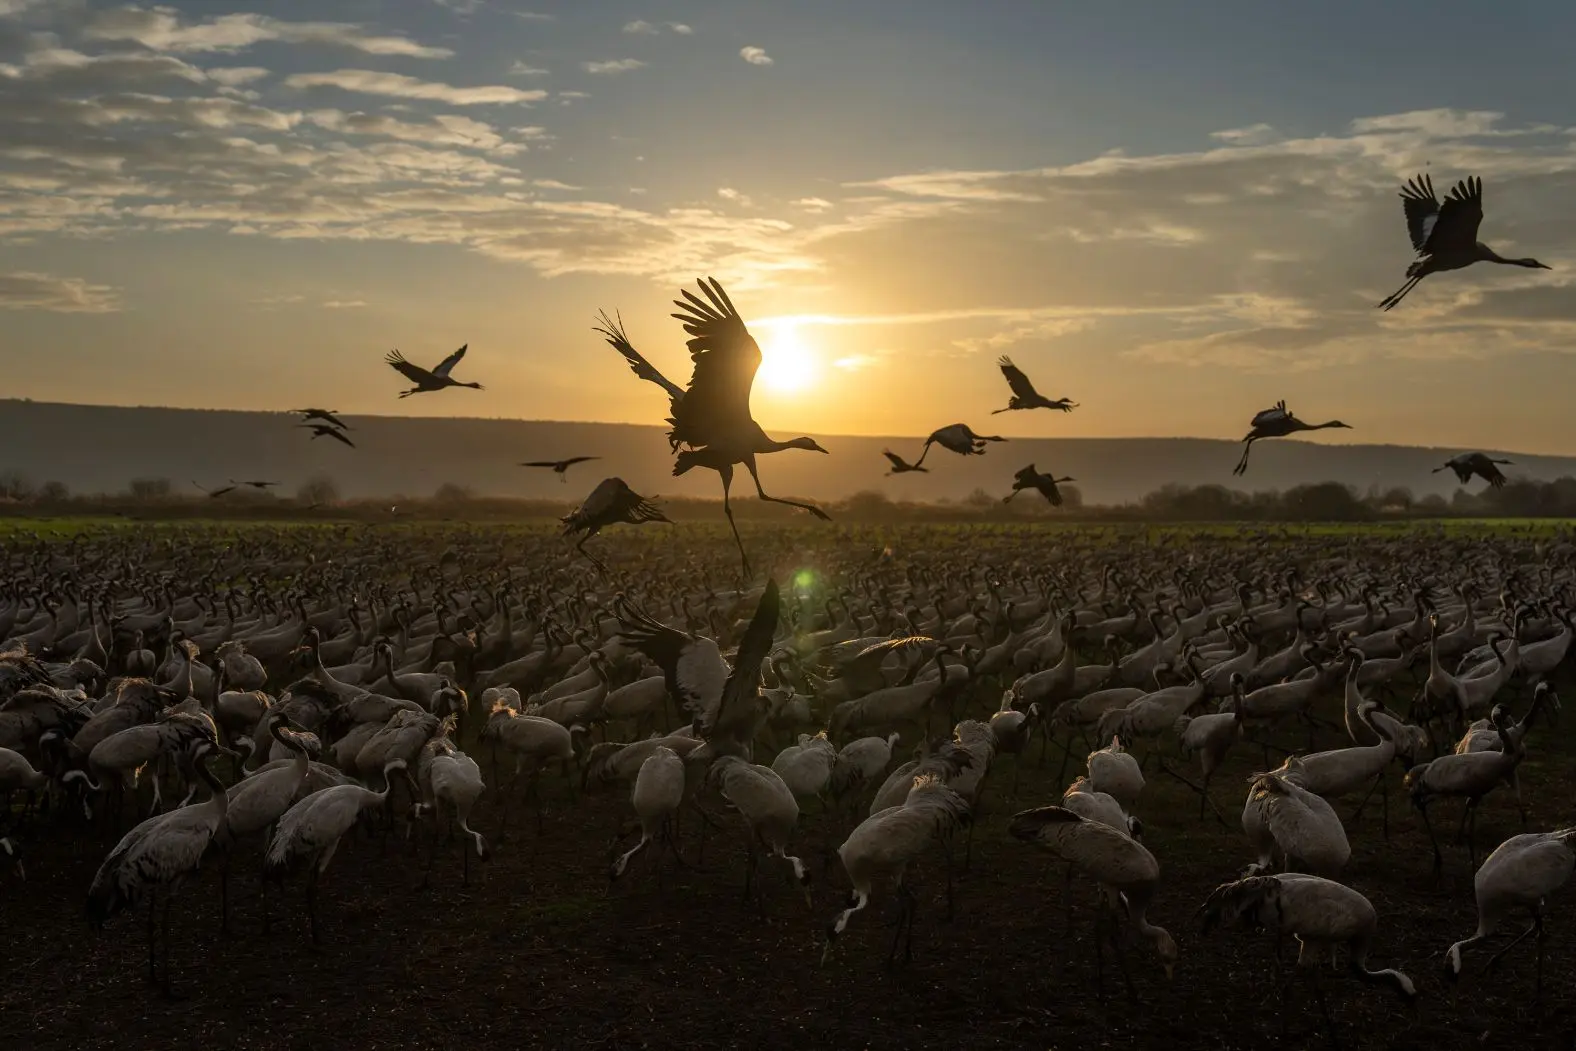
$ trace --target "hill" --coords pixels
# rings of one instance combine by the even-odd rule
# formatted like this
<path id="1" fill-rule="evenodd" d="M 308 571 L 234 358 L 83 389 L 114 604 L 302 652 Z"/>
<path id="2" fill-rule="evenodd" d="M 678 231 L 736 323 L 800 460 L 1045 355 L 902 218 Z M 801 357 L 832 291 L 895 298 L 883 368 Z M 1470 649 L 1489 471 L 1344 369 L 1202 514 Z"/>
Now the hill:
<path id="1" fill-rule="evenodd" d="M 576 499 L 605 475 L 617 474 L 643 494 L 715 497 L 721 494 L 715 474 L 701 469 L 675 479 L 662 429 L 652 426 L 464 418 L 348 417 L 356 450 L 296 428 L 294 417 L 272 413 L 78 405 L 0 400 L 0 472 L 21 474 L 38 485 L 55 479 L 82 493 L 124 491 L 132 478 L 168 478 L 179 490 L 194 481 L 213 487 L 231 478 L 270 478 L 288 493 L 314 475 L 331 476 L 344 496 L 427 496 L 447 482 L 481 495 Z M 1382 445 L 1327 445 L 1278 439 L 1258 445 L 1246 477 L 1231 476 L 1241 445 L 1229 441 L 1187 438 L 1072 438 L 1014 439 L 967 460 L 937 448 L 927 462 L 932 473 L 887 478 L 882 449 L 890 446 L 910 459 L 918 453 L 920 438 L 815 435 L 832 456 L 790 450 L 763 459 L 763 480 L 771 494 L 833 500 L 867 489 L 908 500 L 960 499 L 977 488 L 1006 493 L 1014 471 L 1029 463 L 1075 477 L 1087 503 L 1131 502 L 1170 482 L 1265 491 L 1337 479 L 1359 489 L 1407 486 L 1419 497 L 1456 490 L 1454 475 L 1429 471 L 1460 450 Z M 1545 481 L 1576 474 L 1576 459 L 1499 453 L 1517 462 L 1505 472 Z M 594 454 L 603 460 L 576 466 L 565 486 L 549 471 L 515 467 L 518 460 L 558 458 Z M 734 492 L 753 498 L 751 481 L 741 473 Z"/>

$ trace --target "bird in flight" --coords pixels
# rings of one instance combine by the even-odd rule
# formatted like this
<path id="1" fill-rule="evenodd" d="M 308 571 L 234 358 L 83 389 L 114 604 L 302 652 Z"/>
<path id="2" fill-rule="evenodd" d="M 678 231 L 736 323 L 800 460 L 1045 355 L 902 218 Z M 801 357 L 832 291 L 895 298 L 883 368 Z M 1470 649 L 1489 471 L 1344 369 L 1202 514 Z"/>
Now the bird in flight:
<path id="1" fill-rule="evenodd" d="M 929 473 L 927 468 L 914 464 L 909 464 L 899 456 L 888 449 L 883 449 L 883 455 L 891 463 L 892 469 L 886 474 L 890 476 L 905 473 L 914 472 Z"/>
<path id="2" fill-rule="evenodd" d="M 1299 432 L 1335 428 L 1350 429 L 1350 425 L 1334 420 L 1318 424 L 1309 424 L 1295 417 L 1283 399 L 1270 409 L 1262 410 L 1253 417 L 1249 433 L 1241 440 L 1246 444 L 1242 456 L 1232 474 L 1239 475 L 1245 473 L 1252 445 L 1257 440 L 1282 437 Z"/>
<path id="3" fill-rule="evenodd" d="M 320 420 L 332 426 L 347 430 L 352 429 L 335 415 L 335 410 L 329 410 L 317 408 L 299 409 L 289 411 L 301 415 L 304 421 Z"/>
<path id="4" fill-rule="evenodd" d="M 233 483 L 229 485 L 210 490 L 193 480 L 192 484 L 211 498 L 219 498 L 234 490 L 237 486 Z"/>
<path id="5" fill-rule="evenodd" d="M 277 486 L 282 483 L 275 481 L 257 480 L 239 481 L 232 479 L 230 481 L 232 486 L 245 486 L 254 488 L 260 490 L 267 490 L 268 488 Z"/>
<path id="6" fill-rule="evenodd" d="M 1058 483 L 1076 481 L 1073 477 L 1054 478 L 1051 472 L 1042 474 L 1037 472 L 1034 463 L 1016 472 L 1012 493 L 1003 499 L 1003 503 L 1010 502 L 1019 492 L 1029 489 L 1037 490 L 1052 506 L 1059 507 L 1063 505 L 1063 497 L 1058 488 Z"/>
<path id="7" fill-rule="evenodd" d="M 584 533 L 576 545 L 576 549 L 604 572 L 606 567 L 584 547 L 585 543 L 600 532 L 605 526 L 617 523 L 637 525 L 652 521 L 671 522 L 663 513 L 646 499 L 633 491 L 620 477 L 609 477 L 600 482 L 580 506 L 560 520 L 565 524 L 564 535 Z"/>
<path id="8" fill-rule="evenodd" d="M 1008 406 L 1002 409 L 993 410 L 992 415 L 1007 411 L 1046 408 L 1067 412 L 1078 406 L 1068 398 L 1050 399 L 1037 392 L 1027 375 L 1006 356 L 1002 356 L 999 360 L 998 365 L 1008 383 L 1013 395 Z"/>
<path id="9" fill-rule="evenodd" d="M 1476 238 L 1483 216 L 1481 179 L 1475 176 L 1460 180 L 1442 203 L 1436 198 L 1429 174 L 1422 174 L 1408 181 L 1400 193 L 1410 238 L 1419 258 L 1408 267 L 1406 284 L 1377 304 L 1385 311 L 1392 309 L 1425 277 L 1433 273 L 1463 268 L 1480 261 L 1542 269 L 1552 269 L 1533 258 L 1503 258 Z"/>
<path id="10" fill-rule="evenodd" d="M 926 439 L 921 456 L 914 467 L 922 465 L 932 444 L 938 444 L 947 449 L 960 455 L 983 455 L 988 442 L 1004 442 L 1005 438 L 998 436 L 983 436 L 975 434 L 966 424 L 956 423 L 936 430 Z"/>
<path id="11" fill-rule="evenodd" d="M 328 436 L 350 447 L 355 448 L 355 444 L 339 430 L 327 424 L 315 423 L 311 424 L 302 424 L 297 426 L 310 428 L 314 432 L 311 439 L 315 440 L 320 437 Z"/>
<path id="12" fill-rule="evenodd" d="M 1443 465 L 1432 470 L 1434 474 L 1447 469 L 1453 471 L 1462 485 L 1467 484 L 1475 474 L 1495 488 L 1502 488 L 1508 480 L 1496 465 L 1511 465 L 1514 461 L 1507 459 L 1494 459 L 1481 452 L 1461 453 L 1447 461 Z"/>
<path id="13" fill-rule="evenodd" d="M 751 390 L 762 359 L 761 350 L 718 281 L 703 279 L 698 283 L 707 300 L 681 289 L 684 299 L 673 301 L 683 312 L 673 314 L 691 337 L 687 342 L 694 366 L 688 390 L 681 389 L 656 370 L 629 342 L 620 324 L 601 312 L 596 330 L 627 360 L 636 376 L 660 386 L 670 398 L 670 447 L 677 453 L 673 474 L 680 476 L 696 466 L 717 470 L 723 485 L 725 511 L 747 576 L 750 565 L 731 511 L 730 490 L 735 464 L 743 464 L 754 479 L 760 499 L 803 509 L 828 522 L 831 516 L 813 504 L 769 496 L 761 485 L 755 456 L 787 449 L 828 452 L 809 436 L 782 441 L 772 440 L 753 419 L 750 409 Z"/>
<path id="14" fill-rule="evenodd" d="M 436 391 L 449 387 L 468 387 L 480 390 L 485 389 L 479 382 L 462 382 L 453 379 L 450 374 L 454 366 L 464 357 L 468 348 L 467 344 L 462 346 L 429 371 L 408 361 L 397 349 L 390 351 L 384 360 L 393 368 L 415 384 L 412 389 L 401 392 L 399 397 L 403 398 L 413 394 Z"/>
<path id="15" fill-rule="evenodd" d="M 601 459 L 597 456 L 578 456 L 556 461 L 538 461 L 520 462 L 520 466 L 539 468 L 549 468 L 558 474 L 561 482 L 567 482 L 566 472 L 572 466 L 578 463 Z"/>

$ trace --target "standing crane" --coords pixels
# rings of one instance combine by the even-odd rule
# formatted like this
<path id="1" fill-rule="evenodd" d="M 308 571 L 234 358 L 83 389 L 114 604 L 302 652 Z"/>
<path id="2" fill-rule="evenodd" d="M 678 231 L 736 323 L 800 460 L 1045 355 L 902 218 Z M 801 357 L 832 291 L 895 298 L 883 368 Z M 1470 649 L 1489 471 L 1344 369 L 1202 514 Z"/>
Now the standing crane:
<path id="1" fill-rule="evenodd" d="M 1034 463 L 1016 472 L 1012 492 L 1003 499 L 1003 503 L 1009 502 L 1020 492 L 1027 489 L 1032 489 L 1040 493 L 1052 507 L 1060 507 L 1063 503 L 1063 496 L 1057 487 L 1059 483 L 1077 481 L 1073 476 L 1055 478 L 1051 472 L 1043 473 L 1037 472 Z"/>
<path id="2" fill-rule="evenodd" d="M 694 366 L 689 387 L 686 391 L 662 376 L 629 342 L 620 322 L 600 313 L 601 326 L 593 328 L 628 361 L 635 375 L 658 385 L 670 395 L 670 447 L 677 454 L 673 472 L 676 477 L 698 466 L 717 471 L 722 481 L 725 511 L 747 576 L 750 564 L 736 526 L 729 501 L 734 465 L 742 463 L 751 474 L 760 499 L 804 509 L 823 521 L 830 521 L 830 516 L 813 504 L 768 496 L 759 479 L 756 456 L 791 449 L 828 453 L 809 436 L 782 441 L 771 439 L 751 416 L 750 401 L 754 378 L 762 360 L 761 350 L 718 281 L 701 279 L 699 285 L 709 303 L 685 289 L 680 291 L 684 298 L 673 302 L 684 312 L 673 314 L 691 337 L 687 342 Z"/>
<path id="3" fill-rule="evenodd" d="M 603 480 L 579 507 L 560 520 L 565 524 L 564 536 L 584 532 L 575 549 L 583 554 L 601 569 L 605 569 L 601 562 L 584 549 L 584 544 L 606 526 L 617 523 L 637 525 L 652 521 L 672 523 L 666 516 L 646 499 L 633 491 L 621 478 L 613 477 Z"/>
<path id="4" fill-rule="evenodd" d="M 1025 373 L 1006 356 L 1002 356 L 997 363 L 1013 394 L 1008 405 L 1004 409 L 993 410 L 992 414 L 1010 411 L 1044 408 L 1068 412 L 1077 407 L 1077 403 L 1068 398 L 1050 399 L 1039 393 Z"/>
<path id="5" fill-rule="evenodd" d="M 1566 883 L 1576 869 L 1576 828 L 1567 828 L 1544 833 L 1525 833 L 1513 836 L 1501 843 L 1476 872 L 1474 886 L 1479 918 L 1478 927 L 1472 936 L 1452 944 L 1446 954 L 1451 978 L 1459 977 L 1462 967 L 1462 951 L 1469 946 L 1486 939 L 1513 910 L 1525 909 L 1532 919 L 1531 925 L 1490 959 L 1490 966 L 1529 935 L 1536 934 L 1537 982 L 1535 996 L 1541 996 L 1545 936 L 1543 912 L 1547 897 Z"/>
<path id="6" fill-rule="evenodd" d="M 1542 269 L 1552 269 L 1533 258 L 1503 258 L 1476 238 L 1483 216 L 1481 179 L 1474 176 L 1462 180 L 1453 187 L 1442 204 L 1435 195 L 1430 176 L 1422 174 L 1408 181 L 1400 193 L 1410 238 L 1419 257 L 1406 269 L 1407 282 L 1377 305 L 1387 311 L 1394 307 L 1425 277 L 1432 273 L 1461 269 L 1480 261 Z"/>
<path id="7" fill-rule="evenodd" d="M 1298 432 L 1337 428 L 1351 429 L 1349 425 L 1336 419 L 1318 424 L 1309 424 L 1297 418 L 1286 406 L 1286 402 L 1282 399 L 1272 408 L 1260 411 L 1252 419 L 1249 432 L 1244 438 L 1245 447 L 1241 458 L 1233 471 L 1234 476 L 1245 473 L 1252 445 L 1257 440 L 1283 437 Z"/>
<path id="8" fill-rule="evenodd" d="M 601 459 L 597 456 L 578 456 L 556 461 L 535 461 L 521 462 L 518 466 L 537 468 L 549 468 L 557 474 L 561 482 L 567 482 L 567 470 L 572 466 L 579 463 Z"/>
<path id="9" fill-rule="evenodd" d="M 430 371 L 410 362 L 396 349 L 390 351 L 384 361 L 416 385 L 411 389 L 400 393 L 398 397 L 403 398 L 414 394 L 437 391 L 449 387 L 467 387 L 483 391 L 483 385 L 478 382 L 463 382 L 454 380 L 450 374 L 454 366 L 464 357 L 468 348 L 467 343 L 444 359 Z"/>
<path id="10" fill-rule="evenodd" d="M 1511 465 L 1514 461 L 1507 459 L 1494 459 L 1482 452 L 1461 453 L 1446 461 L 1442 466 L 1434 468 L 1431 473 L 1438 473 L 1447 469 L 1452 471 L 1463 485 L 1468 484 L 1475 474 L 1495 488 L 1502 488 L 1508 480 L 1496 465 Z"/>
<path id="11" fill-rule="evenodd" d="M 206 803 L 178 808 L 146 819 L 128 832 L 101 863 L 88 892 L 87 914 L 95 929 L 123 910 L 148 902 L 148 979 L 169 994 L 172 990 L 169 971 L 169 913 L 175 894 L 188 877 L 196 872 L 225 819 L 228 799 L 224 787 L 205 764 L 208 756 L 221 750 L 207 739 L 198 741 L 191 753 L 195 769 L 211 790 Z M 161 898 L 163 905 L 161 931 L 164 944 L 164 968 L 161 982 L 155 956 L 155 918 Z"/>

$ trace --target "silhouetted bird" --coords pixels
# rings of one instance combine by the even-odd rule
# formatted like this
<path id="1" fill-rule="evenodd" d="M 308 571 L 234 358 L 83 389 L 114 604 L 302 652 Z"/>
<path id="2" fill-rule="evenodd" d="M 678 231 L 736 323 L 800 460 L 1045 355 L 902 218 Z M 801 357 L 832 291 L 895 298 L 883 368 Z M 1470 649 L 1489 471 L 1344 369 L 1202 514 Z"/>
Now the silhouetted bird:
<path id="1" fill-rule="evenodd" d="M 271 487 L 277 486 L 282 483 L 275 481 L 256 480 L 240 481 L 232 479 L 230 481 L 233 486 L 246 486 L 261 490 L 265 490 Z"/>
<path id="2" fill-rule="evenodd" d="M 909 464 L 896 454 L 884 448 L 883 454 L 892 465 L 892 470 L 886 473 L 889 476 L 904 473 L 915 472 L 928 473 L 928 469 L 916 464 Z"/>
<path id="3" fill-rule="evenodd" d="M 355 448 L 354 443 L 340 431 L 332 426 L 315 422 L 314 424 L 301 424 L 297 426 L 310 428 L 314 432 L 311 439 L 315 440 L 320 437 L 328 436 L 350 447 Z"/>
<path id="4" fill-rule="evenodd" d="M 1005 409 L 993 410 L 992 415 L 1008 411 L 1041 408 L 1046 408 L 1069 412 L 1078 405 L 1066 398 L 1052 400 L 1038 393 L 1029 379 L 1008 357 L 1002 356 L 999 360 L 998 365 L 1013 393 L 1008 405 Z"/>
<path id="5" fill-rule="evenodd" d="M 1511 465 L 1513 461 L 1506 459 L 1493 459 L 1481 452 L 1473 452 L 1460 454 L 1446 461 L 1443 466 L 1435 468 L 1431 473 L 1437 473 L 1448 469 L 1454 472 L 1462 485 L 1469 483 L 1474 473 L 1495 488 L 1502 488 L 1508 481 L 1496 465 L 1500 464 Z"/>
<path id="6" fill-rule="evenodd" d="M 1027 489 L 1037 490 L 1052 506 L 1060 507 L 1063 503 L 1062 495 L 1057 487 L 1058 483 L 1076 481 L 1072 476 L 1057 479 L 1050 473 L 1037 473 L 1035 465 L 1032 464 L 1016 472 L 1012 493 L 1003 498 L 1003 503 L 1009 502 L 1020 492 Z"/>
<path id="7" fill-rule="evenodd" d="M 831 517 L 815 505 L 767 495 L 760 483 L 755 456 L 791 448 L 827 453 L 813 438 L 801 437 L 781 442 L 769 438 L 751 416 L 750 401 L 753 382 L 762 359 L 761 351 L 719 283 L 702 279 L 699 284 L 709 303 L 682 289 L 683 300 L 673 301 L 684 313 L 672 314 L 692 337 L 687 343 L 695 366 L 687 392 L 661 375 L 629 342 L 621 326 L 600 313 L 601 326 L 594 328 L 630 363 L 633 373 L 662 387 L 670 396 L 670 445 L 677 453 L 673 474 L 678 476 L 699 465 L 718 471 L 724 489 L 724 508 L 747 575 L 750 566 L 731 511 L 730 492 L 734 464 L 744 464 L 755 481 L 759 498 L 803 509 L 826 521 Z"/>
<path id="8" fill-rule="evenodd" d="M 327 410 L 318 408 L 295 409 L 290 411 L 301 415 L 305 421 L 320 420 L 336 427 L 348 430 L 348 426 L 335 415 L 335 410 Z"/>
<path id="9" fill-rule="evenodd" d="M 921 457 L 916 463 L 916 467 L 922 465 L 932 444 L 938 444 L 947 449 L 960 455 L 983 455 L 987 442 L 1004 442 L 1005 438 L 998 436 L 981 436 L 976 434 L 964 423 L 956 423 L 934 431 L 925 441 Z"/>
<path id="10" fill-rule="evenodd" d="M 566 471 L 572 466 L 578 463 L 601 459 L 597 456 L 579 456 L 557 461 L 537 461 L 523 462 L 518 465 L 536 468 L 549 468 L 559 475 L 561 483 L 567 481 Z"/>
<path id="11" fill-rule="evenodd" d="M 1246 444 L 1241 458 L 1234 469 L 1234 475 L 1240 475 L 1245 472 L 1253 442 L 1261 439 L 1283 437 L 1293 433 L 1332 428 L 1343 428 L 1350 429 L 1349 425 L 1337 420 L 1316 424 L 1310 424 L 1296 418 L 1287 408 L 1284 399 L 1269 409 L 1260 411 L 1252 419 L 1250 432 L 1241 440 Z"/>
<path id="12" fill-rule="evenodd" d="M 1423 174 L 1409 181 L 1400 194 L 1411 241 L 1420 258 L 1412 263 L 1406 271 L 1408 281 L 1377 305 L 1387 311 L 1395 306 L 1425 277 L 1433 273 L 1463 268 L 1480 261 L 1544 269 L 1552 269 L 1532 258 L 1514 259 L 1502 257 L 1476 238 L 1483 216 L 1481 178 L 1469 176 L 1452 188 L 1443 204 L 1436 198 L 1430 176 Z"/>
<path id="13" fill-rule="evenodd" d="M 218 498 L 232 491 L 237 487 L 233 484 L 211 490 L 209 490 L 193 480 L 192 484 L 211 498 Z"/>
<path id="14" fill-rule="evenodd" d="M 565 524 L 563 536 L 584 532 L 575 549 L 583 554 L 601 569 L 605 569 L 601 562 L 584 549 L 584 544 L 606 526 L 618 523 L 637 525 L 652 521 L 670 522 L 663 513 L 643 497 L 631 490 L 621 478 L 611 477 L 600 482 L 580 506 L 560 520 Z"/>
<path id="15" fill-rule="evenodd" d="M 397 349 L 390 351 L 385 360 L 394 369 L 416 384 L 412 389 L 399 393 L 401 398 L 418 393 L 431 392 L 450 387 L 466 387 L 482 390 L 484 386 L 477 382 L 459 382 L 450 376 L 451 369 L 465 356 L 468 348 L 467 343 L 451 354 L 430 371 L 408 362 Z"/>

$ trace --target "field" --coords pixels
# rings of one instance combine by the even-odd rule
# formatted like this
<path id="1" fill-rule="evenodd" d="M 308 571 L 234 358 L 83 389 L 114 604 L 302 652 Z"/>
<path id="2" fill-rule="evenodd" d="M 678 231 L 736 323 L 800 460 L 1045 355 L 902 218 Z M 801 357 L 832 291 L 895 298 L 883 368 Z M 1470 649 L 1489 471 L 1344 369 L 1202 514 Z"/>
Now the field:
<path id="1" fill-rule="evenodd" d="M 913 961 L 886 965 L 896 905 L 886 882 L 821 964 L 827 924 L 847 902 L 848 882 L 832 852 L 845 834 L 814 801 L 805 806 L 793 846 L 816 877 L 809 908 L 778 861 L 761 864 L 762 903 L 744 900 L 745 835 L 736 817 L 700 846 L 699 821 L 684 823 L 685 868 L 638 863 L 614 886 L 606 877 L 616 832 L 631 819 L 627 785 L 587 791 L 553 773 L 544 779 L 545 816 L 540 831 L 519 798 L 501 835 L 492 768 L 472 729 L 461 744 L 480 761 L 490 787 L 471 823 L 489 838 L 493 856 L 461 882 L 461 840 L 441 847 L 426 882 L 427 841 L 370 827 L 347 838 L 321 882 L 322 947 L 309 943 L 298 878 L 273 898 L 271 931 L 264 931 L 257 843 L 239 850 L 230 885 L 233 935 L 221 935 L 216 863 L 182 890 L 171 919 L 176 1000 L 146 983 L 143 914 L 122 915 L 96 934 L 83 918 L 87 885 L 120 831 L 61 812 L 21 826 L 28 880 L 0 872 L 0 1047 L 59 1049 L 184 1046 L 297 1048 L 686 1047 L 1250 1048 L 1325 1045 L 1330 1039 L 1307 977 L 1280 985 L 1270 936 L 1232 929 L 1201 936 L 1195 912 L 1213 886 L 1237 877 L 1253 856 L 1237 824 L 1248 774 L 1266 767 L 1260 748 L 1240 743 L 1215 777 L 1212 794 L 1225 818 L 1199 817 L 1199 795 L 1150 759 L 1137 816 L 1162 873 L 1150 919 L 1175 935 L 1181 958 L 1169 982 L 1131 929 L 1123 935 L 1131 998 L 1108 951 L 1097 983 L 1094 890 L 1052 856 L 1006 834 L 1014 811 L 1057 802 L 1090 745 L 1078 737 L 995 759 L 975 817 L 968 870 L 958 872 L 954 913 L 948 918 L 940 852 L 919 861 Z M 1443 872 L 1433 873 L 1429 841 L 1406 797 L 1399 763 L 1388 772 L 1388 838 L 1377 795 L 1353 823 L 1358 796 L 1336 803 L 1353 848 L 1340 880 L 1368 896 L 1380 917 L 1369 966 L 1401 968 L 1418 986 L 1415 1007 L 1326 965 L 1316 978 L 1345 1048 L 1570 1047 L 1576 1028 L 1576 916 L 1569 887 L 1549 899 L 1543 996 L 1536 1002 L 1531 938 L 1486 974 L 1487 950 L 1472 953 L 1460 983 L 1447 981 L 1444 950 L 1476 926 L 1468 850 L 1448 843 L 1463 803 L 1446 799 L 1430 811 L 1446 845 Z M 1386 530 L 1331 529 L 747 529 L 756 561 L 778 573 L 851 588 L 887 562 L 989 566 L 1008 585 L 1048 564 L 1087 563 L 1098 580 L 1101 551 L 1171 569 L 1187 560 L 1266 559 L 1265 573 L 1327 557 L 1436 580 L 1444 595 L 1451 565 L 1521 564 L 1526 587 L 1564 585 L 1571 570 L 1520 522 Z M 276 583 L 310 589 L 318 563 L 335 557 L 363 576 L 413 573 L 412 560 L 460 550 L 467 579 L 539 573 L 611 596 L 693 584 L 696 559 L 717 589 L 731 586 L 726 533 L 708 529 L 612 531 L 590 545 L 613 566 L 606 582 L 564 560 L 562 544 L 543 527 L 396 526 L 345 533 L 331 526 L 147 526 L 64 520 L 26 523 L 57 556 L 73 536 L 87 549 L 145 551 L 154 572 L 193 573 L 230 548 L 277 546 Z M 1576 746 L 1568 721 L 1533 732 L 1519 774 L 1531 831 L 1573 825 Z M 1512 797 L 1501 788 L 1485 798 L 1477 825 L 1479 856 L 1522 828 Z M 971 680 L 961 715 L 980 719 L 996 709 L 1011 672 Z M 1339 691 L 1318 701 L 1315 749 L 1344 747 Z M 1287 750 L 1308 750 L 1308 730 L 1296 725 L 1255 735 Z M 0 540 L 11 557 L 37 543 L 0 519 Z M 1404 713 L 1420 679 L 1391 683 L 1389 704 Z M 1531 691 L 1515 680 L 1497 699 L 1520 715 Z M 1171 739 L 1159 747 L 1168 766 L 1198 780 Z M 1496 948 L 1526 924 L 1518 915 L 1501 932 Z M 1060 779 L 1064 743 L 1075 757 Z M 271 674 L 270 693 L 290 680 Z M 159 550 L 173 536 L 181 554 Z"/>

